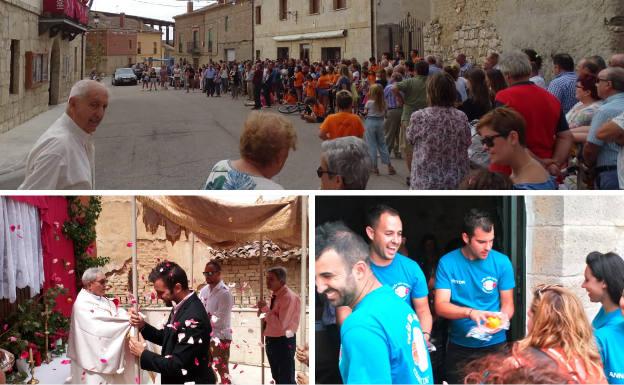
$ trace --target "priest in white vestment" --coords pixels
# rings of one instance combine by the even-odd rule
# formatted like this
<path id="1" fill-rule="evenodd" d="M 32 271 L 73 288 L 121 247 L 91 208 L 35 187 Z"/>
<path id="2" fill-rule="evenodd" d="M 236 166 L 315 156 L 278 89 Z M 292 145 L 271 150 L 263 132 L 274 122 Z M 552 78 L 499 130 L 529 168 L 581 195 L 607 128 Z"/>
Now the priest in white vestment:
<path id="1" fill-rule="evenodd" d="M 137 382 L 134 370 L 134 356 L 129 352 L 126 337 L 130 330 L 129 317 L 125 310 L 117 307 L 113 301 L 105 297 L 106 278 L 103 272 L 98 268 L 88 268 L 82 276 L 83 288 L 79 293 L 73 305 L 70 328 L 68 351 L 67 355 L 71 360 L 71 383 L 80 384 L 133 384 Z"/>

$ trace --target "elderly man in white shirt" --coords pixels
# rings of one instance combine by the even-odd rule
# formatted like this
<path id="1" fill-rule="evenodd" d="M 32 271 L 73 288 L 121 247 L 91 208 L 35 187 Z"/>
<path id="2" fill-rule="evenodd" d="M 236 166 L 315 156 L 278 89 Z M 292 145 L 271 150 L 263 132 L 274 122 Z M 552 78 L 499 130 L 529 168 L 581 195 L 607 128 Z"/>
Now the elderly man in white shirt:
<path id="1" fill-rule="evenodd" d="M 225 384 L 231 383 L 228 366 L 232 336 L 231 323 L 231 313 L 234 301 L 229 289 L 221 279 L 221 267 L 217 261 L 210 261 L 206 265 L 203 273 L 207 284 L 200 292 L 199 296 L 210 317 L 213 333 L 210 344 L 210 349 L 212 354 L 214 365 L 220 377 L 220 383 Z"/>
<path id="2" fill-rule="evenodd" d="M 28 156 L 27 160 L 25 181 L 18 188 L 25 190 L 40 189 L 59 190 L 80 189 L 85 190 L 94 188 L 95 171 L 93 134 L 103 118 L 107 107 L 109 98 L 108 91 L 103 84 L 92 80 L 80 80 L 71 89 L 65 113 L 38 139 Z"/>
<path id="3" fill-rule="evenodd" d="M 127 312 L 105 296 L 105 292 L 107 280 L 102 270 L 98 268 L 89 268 L 84 273 L 82 277 L 83 286 L 74 303 L 71 317 L 67 356 L 71 359 L 71 384 L 120 384 L 135 383 L 134 358 L 130 352 L 126 340 L 126 336 L 130 331 L 129 316 Z"/>

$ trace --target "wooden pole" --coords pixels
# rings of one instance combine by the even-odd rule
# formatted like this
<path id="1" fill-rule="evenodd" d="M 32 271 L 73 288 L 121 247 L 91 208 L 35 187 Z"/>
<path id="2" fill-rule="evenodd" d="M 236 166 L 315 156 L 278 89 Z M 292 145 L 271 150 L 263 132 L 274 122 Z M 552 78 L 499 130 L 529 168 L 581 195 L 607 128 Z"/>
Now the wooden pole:
<path id="1" fill-rule="evenodd" d="M 307 228 L 307 216 L 308 212 L 307 207 L 307 196 L 302 196 L 302 203 L 301 208 L 302 212 L 301 235 L 301 267 L 300 292 L 301 302 L 300 321 L 299 325 L 300 329 L 300 340 L 305 345 L 307 341 L 306 334 L 306 300 L 307 296 L 306 285 L 308 281 L 307 266 L 307 259 L 308 245 L 307 238 L 308 233 Z"/>
<path id="2" fill-rule="evenodd" d="M 136 196 L 133 196 L 132 203 L 132 237 L 133 241 L 132 245 L 132 285 L 134 301 L 133 307 L 136 312 L 138 312 L 138 292 L 137 249 L 137 215 Z M 141 376 L 139 360 L 137 356 L 134 363 L 135 378 L 138 379 L 137 383 L 141 384 Z M 138 337 L 139 331 L 136 327 L 132 327 L 133 331 L 131 334 Z"/>

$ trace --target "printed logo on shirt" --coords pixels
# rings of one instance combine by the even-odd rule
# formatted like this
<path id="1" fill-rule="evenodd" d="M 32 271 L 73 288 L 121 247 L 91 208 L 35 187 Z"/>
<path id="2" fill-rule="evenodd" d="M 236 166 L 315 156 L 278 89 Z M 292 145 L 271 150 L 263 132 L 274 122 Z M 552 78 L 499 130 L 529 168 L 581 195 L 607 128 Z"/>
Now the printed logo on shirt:
<path id="1" fill-rule="evenodd" d="M 394 293 L 398 296 L 403 299 L 407 297 L 410 293 L 411 288 L 410 287 L 410 286 L 404 283 L 398 283 L 393 286 Z"/>
<path id="2" fill-rule="evenodd" d="M 422 378 L 422 373 L 428 370 L 429 366 L 429 356 L 422 331 L 418 325 L 411 325 L 416 321 L 416 317 L 411 314 L 409 314 L 407 318 L 407 323 L 406 328 L 408 332 L 408 342 L 411 346 L 412 356 L 414 362 L 414 366 L 412 370 L 415 377 L 423 383 L 430 383 L 427 379 Z"/>
<path id="3" fill-rule="evenodd" d="M 624 373 L 615 372 L 609 371 L 609 377 L 616 379 L 624 379 Z"/>
<path id="4" fill-rule="evenodd" d="M 490 276 L 483 278 L 481 282 L 482 284 L 482 291 L 488 294 L 492 293 L 497 287 L 498 286 L 498 282 L 497 278 L 496 278 Z"/>
<path id="5" fill-rule="evenodd" d="M 461 285 L 465 285 L 466 283 L 466 281 L 464 280 L 451 279 L 451 283 L 454 284 Z"/>

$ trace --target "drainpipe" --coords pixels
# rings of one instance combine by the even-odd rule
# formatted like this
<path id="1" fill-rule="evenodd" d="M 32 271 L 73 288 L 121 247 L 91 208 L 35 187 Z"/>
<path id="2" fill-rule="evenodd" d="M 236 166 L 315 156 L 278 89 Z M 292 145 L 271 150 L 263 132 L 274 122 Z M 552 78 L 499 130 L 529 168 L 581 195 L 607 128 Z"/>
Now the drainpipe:
<path id="1" fill-rule="evenodd" d="M 252 64 L 254 63 L 255 55 L 255 19 L 254 21 L 255 15 L 255 0 L 251 0 L 251 17 L 252 29 L 251 50 L 251 60 Z"/>
<path id="2" fill-rule="evenodd" d="M 376 43 L 375 39 L 376 33 L 376 23 L 375 0 L 370 0 L 371 14 L 371 55 L 369 56 L 376 57 L 375 46 L 376 48 Z"/>

